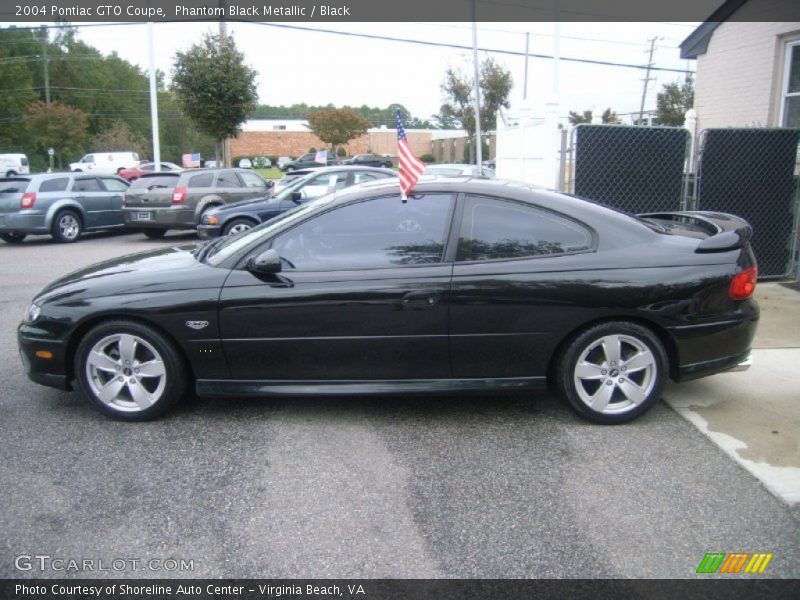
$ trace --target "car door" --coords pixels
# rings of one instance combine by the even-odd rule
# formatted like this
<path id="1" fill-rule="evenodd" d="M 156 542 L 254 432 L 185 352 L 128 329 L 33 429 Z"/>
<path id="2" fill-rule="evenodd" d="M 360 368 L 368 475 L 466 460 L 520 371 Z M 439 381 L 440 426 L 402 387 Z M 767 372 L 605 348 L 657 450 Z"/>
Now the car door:
<path id="1" fill-rule="evenodd" d="M 282 256 L 284 268 L 278 275 L 258 277 L 242 268 L 232 271 L 220 295 L 220 328 L 227 359 L 234 378 L 264 380 L 336 380 L 437 379 L 450 377 L 450 368 L 447 321 L 452 263 L 442 262 L 454 201 L 451 194 L 426 194 L 413 197 L 403 204 L 396 195 L 350 203 L 314 216 L 281 233 L 251 254 L 255 255 L 271 246 Z"/>
<path id="2" fill-rule="evenodd" d="M 453 279 L 450 317 L 451 351 L 454 377 L 512 377 L 545 376 L 549 359 L 564 331 L 570 331 L 587 314 L 581 304 L 590 293 L 580 272 L 585 262 L 584 253 L 594 251 L 595 237 L 589 228 L 567 216 L 517 201 L 481 196 L 466 196 L 464 200 Z"/>
<path id="3" fill-rule="evenodd" d="M 107 192 L 101 185 L 97 177 L 93 176 L 81 176 L 74 179 L 72 190 L 72 198 L 83 207 L 86 219 L 85 228 L 94 228 L 104 226 L 110 210 L 110 201 Z"/>
<path id="4" fill-rule="evenodd" d="M 245 199 L 246 188 L 244 188 L 242 183 L 234 171 L 222 171 L 217 174 L 215 185 L 215 194 L 225 203 L 235 202 L 239 200 Z"/>
<path id="5" fill-rule="evenodd" d="M 103 215 L 102 224 L 109 226 L 118 226 L 124 224 L 124 218 L 122 210 L 122 201 L 124 194 L 129 186 L 123 181 L 115 177 L 100 177 L 99 180 L 106 193 L 106 198 L 105 202 L 106 208 Z"/>
<path id="6" fill-rule="evenodd" d="M 236 173 L 243 186 L 240 199 L 248 199 L 252 198 L 263 197 L 267 195 L 267 185 L 265 180 L 257 174 L 249 171 L 240 171 Z"/>

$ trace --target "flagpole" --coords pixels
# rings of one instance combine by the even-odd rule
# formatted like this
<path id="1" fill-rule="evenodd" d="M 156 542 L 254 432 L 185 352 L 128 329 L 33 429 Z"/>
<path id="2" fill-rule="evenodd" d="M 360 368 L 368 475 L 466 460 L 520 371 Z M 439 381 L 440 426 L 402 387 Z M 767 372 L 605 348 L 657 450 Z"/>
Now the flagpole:
<path id="1" fill-rule="evenodd" d="M 476 0 L 472 0 L 472 26 L 473 48 L 474 70 L 474 81 L 475 113 L 476 153 L 478 174 L 482 176 L 482 145 L 481 140 L 480 111 L 480 88 L 477 38 L 476 9 Z"/>

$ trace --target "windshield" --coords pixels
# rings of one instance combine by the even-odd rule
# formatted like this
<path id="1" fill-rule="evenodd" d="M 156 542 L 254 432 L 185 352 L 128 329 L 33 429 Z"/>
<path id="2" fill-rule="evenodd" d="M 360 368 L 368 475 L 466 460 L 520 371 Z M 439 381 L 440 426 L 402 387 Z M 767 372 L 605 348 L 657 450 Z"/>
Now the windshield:
<path id="1" fill-rule="evenodd" d="M 212 266 L 217 266 L 229 257 L 253 243 L 266 238 L 274 232 L 288 226 L 304 217 L 309 213 L 332 202 L 335 198 L 335 194 L 329 194 L 313 201 L 299 205 L 264 223 L 238 235 L 229 236 L 215 240 L 210 243 L 215 245 L 205 253 L 199 253 L 207 247 L 203 245 L 197 253 L 198 259 Z"/>

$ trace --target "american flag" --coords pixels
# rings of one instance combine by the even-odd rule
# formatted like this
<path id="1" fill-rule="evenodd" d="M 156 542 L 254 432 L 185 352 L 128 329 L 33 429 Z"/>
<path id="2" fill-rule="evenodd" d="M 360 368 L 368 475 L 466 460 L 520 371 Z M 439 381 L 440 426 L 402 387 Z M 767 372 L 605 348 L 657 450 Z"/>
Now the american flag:
<path id="1" fill-rule="evenodd" d="M 424 163 L 415 157 L 408 146 L 408 142 L 402 120 L 401 112 L 398 108 L 396 112 L 397 122 L 398 150 L 398 165 L 401 193 L 401 198 L 405 200 L 423 172 L 425 167 Z"/>

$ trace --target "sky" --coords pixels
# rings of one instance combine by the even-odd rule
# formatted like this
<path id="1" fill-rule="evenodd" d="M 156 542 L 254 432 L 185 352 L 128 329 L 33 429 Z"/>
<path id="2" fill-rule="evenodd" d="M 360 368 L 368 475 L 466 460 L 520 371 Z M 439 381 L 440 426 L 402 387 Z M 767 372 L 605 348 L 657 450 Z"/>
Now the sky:
<path id="1" fill-rule="evenodd" d="M 440 88 L 447 67 L 459 68 L 472 73 L 472 51 L 272 27 L 257 23 L 228 23 L 228 30 L 258 75 L 257 82 L 260 104 L 287 105 L 298 103 L 385 107 L 393 102 L 403 104 L 415 117 L 426 118 L 437 113 L 444 97 Z M 478 47 L 525 52 L 525 32 L 530 32 L 529 53 L 553 55 L 556 29 L 560 36 L 560 56 L 643 65 L 648 62 L 649 38 L 657 37 L 653 59 L 654 67 L 695 70 L 695 62 L 680 59 L 678 44 L 700 23 L 478 23 Z M 534 113 L 543 113 L 544 102 L 559 98 L 559 114 L 565 117 L 570 110 L 593 109 L 600 112 L 609 107 L 621 114 L 639 111 L 645 71 L 638 69 L 559 61 L 557 95 L 554 85 L 554 60 L 529 58 L 527 100 Z M 472 46 L 472 23 L 296 23 L 303 27 L 410 39 Z M 114 53 L 146 70 L 148 61 L 146 24 L 79 27 L 79 37 L 104 53 Z M 158 23 L 154 25 L 157 68 L 169 75 L 176 51 L 185 50 L 199 41 L 205 32 L 218 32 L 217 23 Z M 523 106 L 524 57 L 481 52 L 479 56 L 492 56 L 512 73 L 511 113 Z M 684 79 L 680 73 L 653 71 L 644 108 L 655 108 L 655 96 L 664 84 Z"/>

